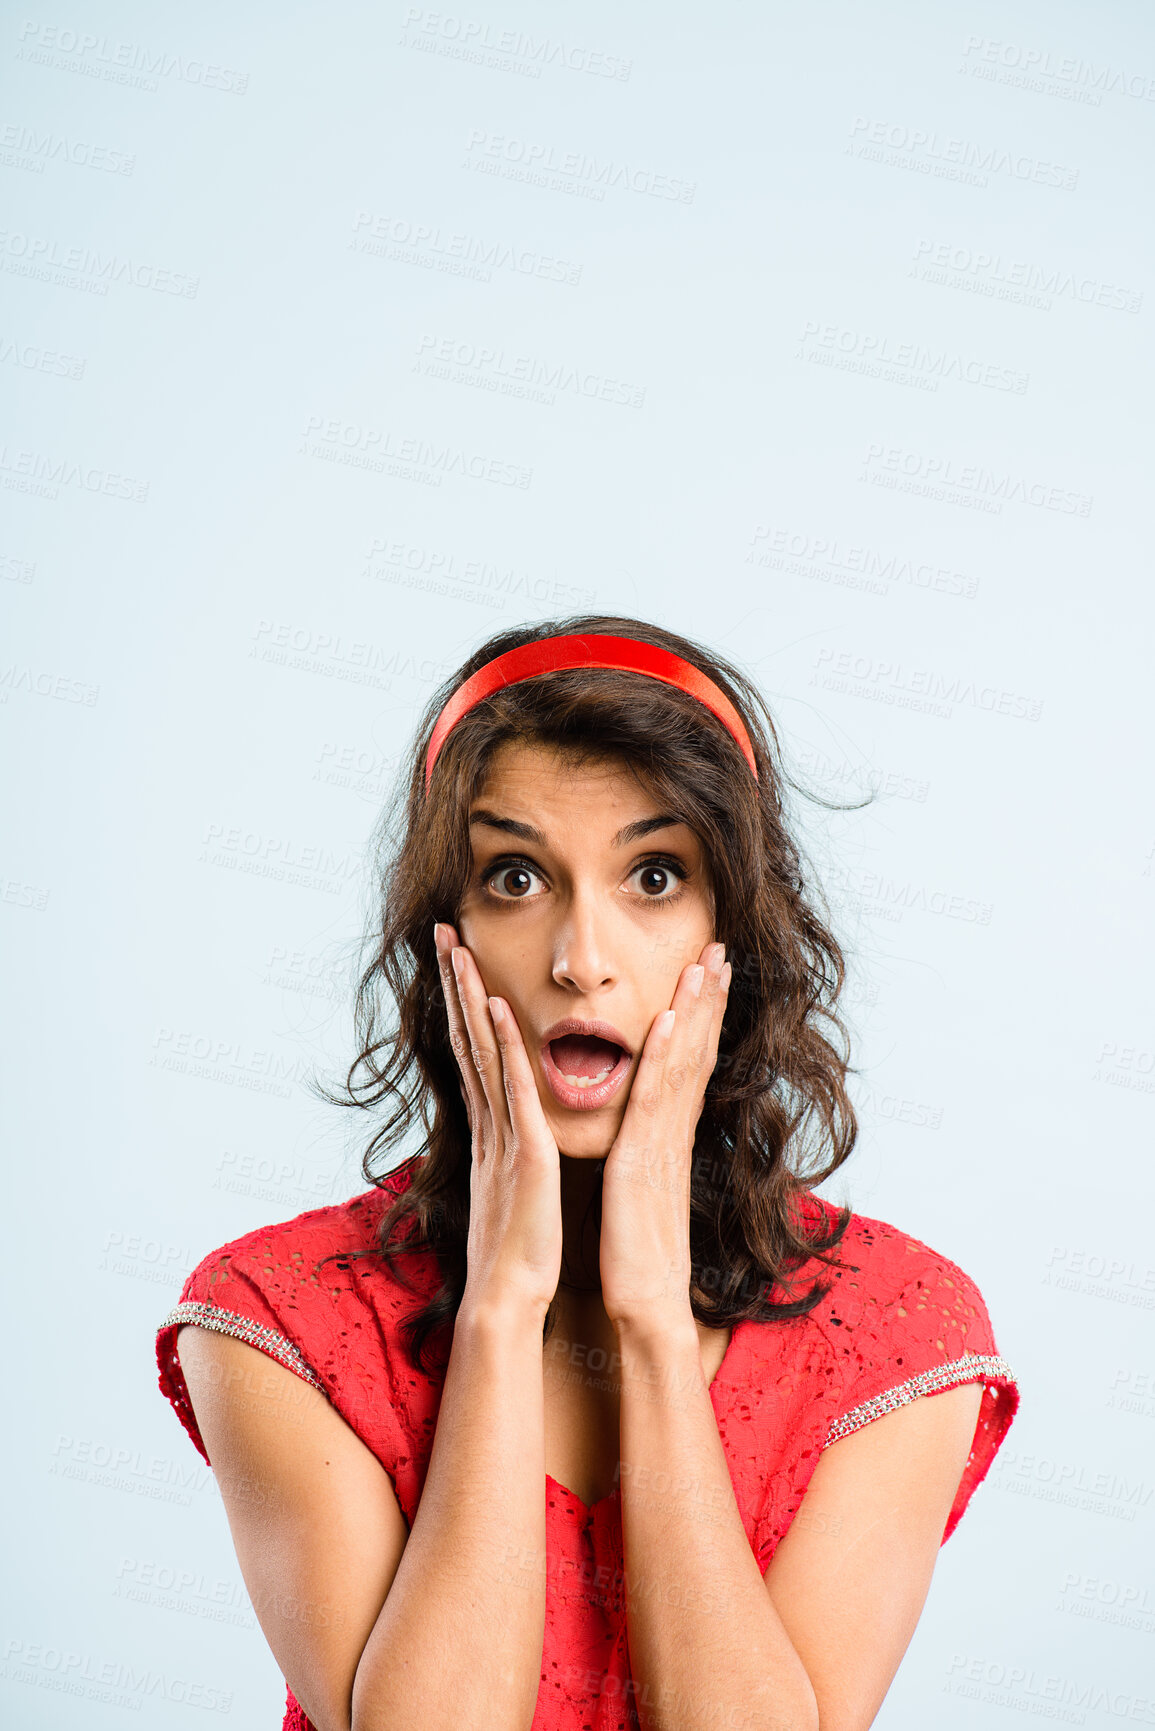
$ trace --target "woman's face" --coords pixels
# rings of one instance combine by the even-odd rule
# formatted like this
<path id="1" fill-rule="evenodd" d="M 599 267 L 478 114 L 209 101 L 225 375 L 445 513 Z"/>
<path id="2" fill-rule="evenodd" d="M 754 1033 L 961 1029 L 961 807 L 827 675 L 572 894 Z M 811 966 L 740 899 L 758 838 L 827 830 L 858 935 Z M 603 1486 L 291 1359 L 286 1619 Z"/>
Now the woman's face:
<path id="1" fill-rule="evenodd" d="M 692 830 L 673 813 L 661 809 L 623 762 L 572 768 L 563 755 L 549 748 L 509 744 L 495 752 L 489 775 L 469 814 L 473 868 L 457 916 L 459 937 L 472 953 L 489 994 L 503 997 L 513 1010 L 538 1086 L 539 1097 L 559 1149 L 570 1157 L 598 1159 L 607 1156 L 621 1123 L 646 1036 L 656 1016 L 669 1007 L 681 972 L 714 937 L 712 892 L 704 850 Z M 569 1022 L 605 1024 L 600 1035 L 562 1027 Z"/>

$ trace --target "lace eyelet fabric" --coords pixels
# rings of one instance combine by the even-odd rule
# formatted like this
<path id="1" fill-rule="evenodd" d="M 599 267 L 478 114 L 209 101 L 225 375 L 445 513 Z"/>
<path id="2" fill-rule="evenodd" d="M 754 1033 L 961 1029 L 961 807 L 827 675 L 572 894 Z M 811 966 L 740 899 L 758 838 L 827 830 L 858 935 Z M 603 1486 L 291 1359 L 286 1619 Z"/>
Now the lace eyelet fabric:
<path id="1" fill-rule="evenodd" d="M 975 1435 L 941 1539 L 950 1538 L 1003 1441 L 1020 1401 L 1016 1377 L 997 1349 L 985 1303 L 976 1285 L 959 1266 L 893 1225 L 855 1214 L 836 1252 L 843 1268 L 814 1263 L 797 1276 L 800 1292 L 814 1275 L 831 1280 L 831 1290 L 807 1316 L 738 1324 L 709 1392 L 743 1527 L 762 1573 L 801 1507 L 809 1480 L 824 1449 L 899 1407 L 967 1382 L 983 1388 Z M 332 1253 L 372 1250 L 382 1211 L 409 1181 L 409 1163 L 366 1192 L 241 1236 L 210 1253 L 194 1268 L 155 1335 L 159 1385 L 203 1459 L 210 1465 L 175 1350 L 178 1331 L 186 1323 L 226 1333 L 261 1351 L 323 1393 L 381 1463 L 411 1529 L 428 1469 L 443 1379 L 418 1372 L 408 1361 L 401 1325 L 423 1300 L 397 1283 L 377 1255 L 318 1262 Z M 547 1538 L 546 1621 L 534 1731 L 627 1731 L 638 1726 L 628 1660 L 620 1490 L 588 1507 L 548 1475 L 545 1482 Z M 288 1687 L 282 1731 L 316 1731 Z M 438 1284 L 434 1258 L 410 1253 L 406 1269 Z M 831 1205 L 807 1195 L 802 1209 L 827 1211 Z"/>

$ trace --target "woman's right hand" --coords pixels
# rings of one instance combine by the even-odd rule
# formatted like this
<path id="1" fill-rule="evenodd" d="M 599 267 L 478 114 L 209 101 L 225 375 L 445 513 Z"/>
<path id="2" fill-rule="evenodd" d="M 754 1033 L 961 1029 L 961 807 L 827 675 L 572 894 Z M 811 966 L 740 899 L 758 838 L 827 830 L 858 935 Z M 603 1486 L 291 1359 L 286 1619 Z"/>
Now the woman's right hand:
<path id="1" fill-rule="evenodd" d="M 435 940 L 452 1045 L 459 1066 L 472 1140 L 466 1289 L 461 1304 L 531 1304 L 544 1315 L 555 1294 L 560 1276 L 562 1241 L 559 1152 L 541 1105 L 535 1077 L 512 1009 L 504 999 L 488 999 L 477 964 L 450 924 L 435 925 Z"/>

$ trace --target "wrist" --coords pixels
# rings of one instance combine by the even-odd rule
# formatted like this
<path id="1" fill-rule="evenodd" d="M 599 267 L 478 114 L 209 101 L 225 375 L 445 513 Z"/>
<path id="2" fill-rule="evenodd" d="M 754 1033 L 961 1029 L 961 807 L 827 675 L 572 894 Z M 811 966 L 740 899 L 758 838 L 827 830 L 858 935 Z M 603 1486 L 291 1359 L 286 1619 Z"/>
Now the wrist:
<path id="1" fill-rule="evenodd" d="M 541 1349 L 548 1304 L 517 1294 L 472 1293 L 467 1289 L 463 1295 L 455 1319 L 455 1332 L 494 1337 L 504 1341 L 530 1340 Z"/>
<path id="2" fill-rule="evenodd" d="M 700 1352 L 700 1342 L 696 1322 L 688 1303 L 681 1306 L 635 1313 L 612 1318 L 619 1349 L 623 1355 L 630 1351 L 646 1355 L 672 1355 L 692 1349 L 696 1353 Z"/>
<path id="3" fill-rule="evenodd" d="M 688 1396 L 707 1385 L 701 1353 L 701 1344 L 694 1318 L 687 1308 L 684 1314 L 651 1315 L 631 1318 L 615 1324 L 623 1400 L 639 1396 L 647 1402 L 683 1407 Z"/>

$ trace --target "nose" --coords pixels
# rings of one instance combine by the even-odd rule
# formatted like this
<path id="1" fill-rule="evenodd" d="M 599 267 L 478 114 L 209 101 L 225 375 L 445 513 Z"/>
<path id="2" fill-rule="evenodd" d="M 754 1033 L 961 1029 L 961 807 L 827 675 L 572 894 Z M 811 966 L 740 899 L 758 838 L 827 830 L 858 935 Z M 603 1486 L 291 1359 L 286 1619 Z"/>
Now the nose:
<path id="1" fill-rule="evenodd" d="M 611 956 L 611 920 L 603 909 L 600 913 L 587 897 L 575 895 L 558 925 L 554 938 L 552 976 L 555 982 L 572 991 L 589 994 L 613 984 L 617 977 L 617 967 Z"/>

